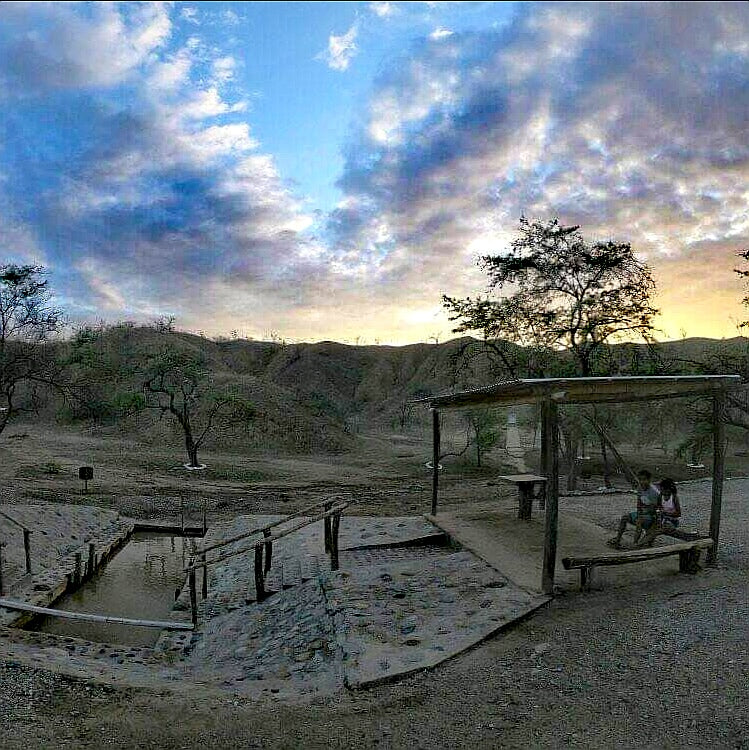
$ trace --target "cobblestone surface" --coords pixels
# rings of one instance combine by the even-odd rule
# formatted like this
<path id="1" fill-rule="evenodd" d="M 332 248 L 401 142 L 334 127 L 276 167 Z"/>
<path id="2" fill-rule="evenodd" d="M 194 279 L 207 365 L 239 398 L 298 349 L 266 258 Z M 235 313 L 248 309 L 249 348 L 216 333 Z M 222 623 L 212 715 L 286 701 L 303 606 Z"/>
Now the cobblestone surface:
<path id="1" fill-rule="evenodd" d="M 478 642 L 547 599 L 536 597 L 517 587 L 468 551 L 449 554 L 414 556 L 409 560 L 396 555 L 392 560 L 326 575 L 323 581 L 329 612 L 334 619 L 341 648 L 346 682 L 352 686 L 369 684 L 407 672 L 430 667 Z"/>

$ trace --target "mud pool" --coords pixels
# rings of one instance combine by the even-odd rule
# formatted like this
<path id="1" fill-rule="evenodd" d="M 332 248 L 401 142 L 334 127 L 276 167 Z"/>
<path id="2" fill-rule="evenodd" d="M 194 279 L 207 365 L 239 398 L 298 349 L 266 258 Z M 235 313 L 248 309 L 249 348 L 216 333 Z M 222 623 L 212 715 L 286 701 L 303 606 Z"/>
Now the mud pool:
<path id="1" fill-rule="evenodd" d="M 136 532 L 117 554 L 91 579 L 74 592 L 66 595 L 55 603 L 55 608 L 70 611 L 154 620 L 169 620 L 175 597 L 175 591 L 185 583 L 184 569 L 195 541 L 184 537 L 148 532 Z M 161 633 L 158 629 L 106 623 L 89 622 L 50 617 L 41 617 L 32 622 L 28 629 L 59 635 L 73 636 L 92 641 L 137 646 L 153 646 Z"/>

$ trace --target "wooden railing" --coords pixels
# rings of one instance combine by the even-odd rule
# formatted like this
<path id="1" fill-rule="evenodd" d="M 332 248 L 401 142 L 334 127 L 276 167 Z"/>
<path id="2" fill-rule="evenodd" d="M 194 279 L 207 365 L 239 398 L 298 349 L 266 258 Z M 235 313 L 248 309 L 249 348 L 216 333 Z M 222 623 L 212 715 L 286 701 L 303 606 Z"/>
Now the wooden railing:
<path id="1" fill-rule="evenodd" d="M 254 535 L 258 533 L 262 533 L 267 536 L 271 529 L 288 522 L 298 517 L 303 516 L 316 509 L 323 507 L 327 510 L 331 508 L 335 502 L 340 502 L 342 496 L 335 495 L 329 497 L 322 501 L 317 502 L 304 508 L 273 523 L 260 526 L 232 537 L 215 543 L 207 547 L 196 550 L 196 555 L 200 556 L 208 552 L 216 549 L 236 542 Z"/>
<path id="2" fill-rule="evenodd" d="M 254 575 L 257 601 L 261 603 L 268 595 L 265 586 L 265 578 L 271 567 L 272 551 L 273 543 L 320 520 L 324 520 L 324 549 L 326 554 L 330 554 L 331 569 L 335 571 L 339 569 L 339 547 L 338 542 L 341 513 L 350 505 L 351 501 L 336 501 L 328 499 L 300 511 L 284 519 L 199 550 L 188 566 L 184 570 L 188 575 L 192 620 L 193 624 L 197 624 L 197 590 L 196 571 L 202 568 L 203 572 L 202 585 L 202 598 L 206 599 L 208 592 L 208 566 L 219 563 L 236 556 L 254 551 Z M 206 553 L 258 533 L 263 533 L 263 538 L 247 546 L 220 555 L 210 560 L 206 559 Z M 323 512 L 274 534 L 270 530 L 310 510 L 321 506 L 325 508 Z"/>

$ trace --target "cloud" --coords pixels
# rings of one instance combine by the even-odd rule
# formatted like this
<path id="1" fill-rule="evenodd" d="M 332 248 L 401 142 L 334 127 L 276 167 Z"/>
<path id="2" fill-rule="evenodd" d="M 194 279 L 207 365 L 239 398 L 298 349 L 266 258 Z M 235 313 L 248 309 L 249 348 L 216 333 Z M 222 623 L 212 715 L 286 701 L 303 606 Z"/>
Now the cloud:
<path id="1" fill-rule="evenodd" d="M 501 251 L 512 238 L 520 214 L 581 224 L 586 237 L 626 239 L 654 265 L 673 335 L 691 314 L 694 332 L 740 313 L 741 283 L 732 272 L 735 250 L 749 246 L 749 145 L 745 137 L 749 103 L 749 5 L 738 3 L 521 4 L 514 20 L 505 29 L 430 35 L 434 20 L 399 58 L 388 60 L 353 124 L 338 185 L 343 197 L 329 215 L 315 215 L 289 185 L 256 134 L 235 74 L 242 61 L 174 28 L 200 33 L 173 4 L 0 4 L 0 244 L 16 259 L 50 266 L 54 284 L 72 315 L 146 318 L 173 313 L 181 326 L 216 333 L 249 326 L 254 336 L 272 328 L 299 338 L 352 338 L 376 330 L 382 340 L 409 341 L 451 328 L 439 306 L 440 293 L 473 294 L 484 288 L 485 278 L 475 264 L 476 255 Z M 356 52 L 357 24 L 333 37 L 324 58 L 333 69 L 345 70 Z"/>
<path id="2" fill-rule="evenodd" d="M 4 61 L 0 75 L 0 95 L 27 96 L 49 91 L 113 85 L 122 82 L 163 45 L 171 30 L 171 23 L 166 6 L 160 3 L 127 5 L 122 11 L 110 3 L 98 3 L 91 5 L 87 14 L 80 13 L 73 3 L 0 3 L 0 56 Z"/>
<path id="3" fill-rule="evenodd" d="M 324 254 L 305 233 L 313 221 L 280 175 L 272 155 L 265 153 L 243 116 L 247 104 L 227 98 L 221 86 L 233 76 L 235 59 L 208 51 L 197 37 L 180 46 L 171 33 L 171 6 L 35 5 L 26 12 L 3 3 L 0 8 L 1 133 L 0 178 L 0 242 L 15 259 L 41 258 L 53 271 L 55 288 L 73 317 L 107 316 L 146 319 L 162 313 L 176 314 L 183 325 L 204 329 L 214 310 L 221 321 L 253 302 L 257 321 L 276 314 L 278 306 L 302 304 L 325 269 Z M 62 61 L 66 78 L 46 65 L 53 57 Z"/>
<path id="4" fill-rule="evenodd" d="M 496 31 L 456 33 L 422 41 L 381 75 L 374 87 L 361 127 L 347 146 L 345 167 L 339 181 L 345 208 L 332 213 L 328 226 L 331 244 L 344 249 L 359 248 L 363 258 L 379 246 L 372 268 L 392 296 L 419 285 L 425 295 L 476 293 L 484 286 L 480 275 L 466 270 L 479 252 L 500 252 L 521 214 L 542 217 L 558 216 L 567 223 L 580 223 L 587 236 L 626 239 L 653 262 L 695 251 L 709 263 L 712 242 L 748 245 L 749 153 L 745 125 L 749 110 L 749 5 L 730 3 L 676 5 L 667 3 L 585 4 L 524 4 L 509 27 Z M 377 244 L 378 225 L 389 226 L 390 245 Z"/>
<path id="5" fill-rule="evenodd" d="M 180 13 L 180 17 L 187 22 L 195 25 L 199 25 L 198 14 L 197 8 L 186 6 L 182 8 Z"/>
<path id="6" fill-rule="evenodd" d="M 443 39 L 450 36 L 454 33 L 450 30 L 442 27 L 439 27 L 430 33 L 429 38 L 433 40 L 438 40 Z"/>
<path id="7" fill-rule="evenodd" d="M 381 18 L 386 18 L 390 17 L 398 12 L 396 4 L 391 2 L 370 2 L 368 7 L 372 13 Z"/>
<path id="8" fill-rule="evenodd" d="M 355 23 L 349 30 L 342 35 L 338 36 L 331 34 L 329 38 L 327 51 L 318 55 L 318 59 L 324 60 L 331 69 L 342 72 L 347 70 L 351 61 L 357 52 L 357 47 L 355 42 L 358 32 L 358 27 Z"/>

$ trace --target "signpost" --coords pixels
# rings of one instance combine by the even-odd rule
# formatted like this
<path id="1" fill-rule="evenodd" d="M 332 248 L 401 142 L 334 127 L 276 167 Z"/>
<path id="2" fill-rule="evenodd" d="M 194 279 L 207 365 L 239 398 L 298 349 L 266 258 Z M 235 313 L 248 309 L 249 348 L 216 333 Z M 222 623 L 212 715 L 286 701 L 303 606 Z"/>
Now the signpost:
<path id="1" fill-rule="evenodd" d="M 87 466 L 83 466 L 79 468 L 79 479 L 84 481 L 84 493 L 87 493 L 87 485 L 88 481 L 93 479 L 93 467 Z"/>

